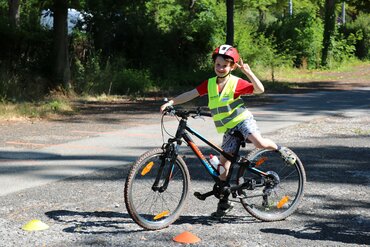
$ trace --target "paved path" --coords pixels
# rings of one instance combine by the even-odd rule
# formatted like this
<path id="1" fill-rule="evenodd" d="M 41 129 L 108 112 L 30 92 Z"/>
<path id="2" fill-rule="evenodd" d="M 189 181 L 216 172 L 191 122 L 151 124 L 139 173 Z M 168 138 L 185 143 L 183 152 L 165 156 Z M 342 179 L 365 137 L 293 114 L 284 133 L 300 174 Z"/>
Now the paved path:
<path id="1" fill-rule="evenodd" d="M 0 196 L 52 182 L 69 177 L 88 173 L 100 168 L 111 167 L 117 165 L 128 164 L 135 160 L 138 155 L 151 148 L 160 146 L 162 142 L 158 117 L 158 123 L 104 132 L 95 137 L 54 145 L 36 150 L 9 148 L 0 148 Z M 370 88 L 359 88 L 351 91 L 327 92 L 322 92 L 302 94 L 276 95 L 272 96 L 280 103 L 251 108 L 263 134 L 271 132 L 325 115 L 350 114 L 370 114 Z M 219 143 L 222 138 L 215 132 L 211 119 L 201 120 L 190 120 L 190 124 L 212 141 Z M 171 121 L 165 124 L 172 134 L 176 126 L 177 121 Z"/>
<path id="2" fill-rule="evenodd" d="M 124 207 L 123 196 L 123 186 L 129 163 L 146 150 L 160 144 L 159 125 L 113 128 L 92 137 L 70 142 L 63 141 L 36 149 L 0 148 L 1 189 L 9 191 L 0 195 L 0 246 L 8 247 L 19 246 L 128 246 L 180 246 L 171 239 L 185 230 L 190 231 L 200 237 L 202 241 L 193 246 L 306 246 L 310 247 L 323 246 L 347 247 L 366 246 L 370 243 L 370 199 L 368 191 L 370 184 L 369 153 L 369 89 L 347 92 L 273 96 L 278 100 L 283 99 L 279 104 L 252 108 L 262 130 L 266 135 L 291 147 L 304 161 L 307 177 L 304 199 L 299 209 L 285 221 L 273 222 L 262 222 L 252 219 L 238 203 L 227 219 L 220 222 L 211 220 L 209 214 L 215 210 L 217 199 L 212 197 L 203 202 L 190 195 L 181 216 L 172 226 L 160 231 L 144 231 L 132 221 Z M 213 184 L 202 168 L 197 166 L 195 156 L 187 155 L 192 181 L 189 195 L 196 191 L 207 192 Z M 47 231 L 27 232 L 19 228 L 32 219 L 39 219 L 51 226 Z M 214 135 L 212 121 L 190 120 L 203 133 L 219 142 L 221 137 Z M 65 133 L 76 130 L 66 123 Z M 172 121 L 165 125 L 174 128 L 177 122 Z M 83 175 L 59 181 L 55 180 L 78 175 Z M 100 169 L 113 165 L 121 165 L 107 169 Z M 338 117 L 319 117 L 334 114 Z M 349 115 L 363 117 L 345 118 Z"/>

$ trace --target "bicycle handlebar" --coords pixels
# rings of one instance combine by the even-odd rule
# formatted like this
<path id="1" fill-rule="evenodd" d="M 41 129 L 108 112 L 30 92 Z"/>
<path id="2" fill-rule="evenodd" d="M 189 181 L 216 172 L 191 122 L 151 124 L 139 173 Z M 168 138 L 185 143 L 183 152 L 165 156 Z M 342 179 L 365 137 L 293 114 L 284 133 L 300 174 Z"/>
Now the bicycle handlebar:
<path id="1" fill-rule="evenodd" d="M 203 111 L 199 108 L 198 108 L 195 110 L 187 110 L 177 109 L 172 106 L 168 106 L 163 112 L 164 115 L 175 115 L 182 118 L 187 118 L 190 116 L 194 117 L 201 116 L 212 117 L 211 113 L 209 112 Z"/>

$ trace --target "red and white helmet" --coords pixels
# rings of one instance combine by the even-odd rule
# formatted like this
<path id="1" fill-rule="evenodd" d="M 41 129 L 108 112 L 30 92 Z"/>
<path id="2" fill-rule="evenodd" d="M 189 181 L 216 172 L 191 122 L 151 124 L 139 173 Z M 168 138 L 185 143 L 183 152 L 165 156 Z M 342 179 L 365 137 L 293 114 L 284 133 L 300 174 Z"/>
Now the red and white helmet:
<path id="1" fill-rule="evenodd" d="M 213 61 L 217 55 L 221 55 L 229 57 L 233 59 L 234 63 L 238 63 L 239 61 L 240 56 L 237 50 L 237 49 L 230 45 L 222 45 L 218 47 L 213 51 L 212 57 Z"/>

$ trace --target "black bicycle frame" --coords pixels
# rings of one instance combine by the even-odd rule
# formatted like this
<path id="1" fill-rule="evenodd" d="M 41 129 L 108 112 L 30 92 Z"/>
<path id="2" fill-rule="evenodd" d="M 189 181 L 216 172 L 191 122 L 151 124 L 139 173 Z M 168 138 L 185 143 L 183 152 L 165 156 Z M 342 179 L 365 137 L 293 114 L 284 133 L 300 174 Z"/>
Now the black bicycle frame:
<path id="1" fill-rule="evenodd" d="M 177 130 L 175 139 L 180 145 L 182 137 L 188 145 L 193 151 L 208 172 L 217 183 L 219 180 L 218 176 L 220 175 L 218 171 L 209 163 L 201 151 L 198 147 L 193 141 L 187 132 L 188 132 L 195 136 L 199 139 L 205 143 L 218 153 L 223 155 L 223 156 L 232 163 L 229 170 L 229 174 L 226 180 L 229 182 L 234 166 L 238 158 L 239 149 L 232 155 L 226 152 L 217 145 L 211 142 L 204 137 L 196 131 L 187 125 L 187 119 L 181 119 Z M 265 173 L 254 167 L 255 166 L 249 162 L 251 161 L 247 161 L 243 163 L 249 171 L 260 176 L 265 177 L 269 175 Z"/>
<path id="2" fill-rule="evenodd" d="M 181 144 L 181 139 L 183 139 L 193 151 L 205 168 L 215 181 L 219 181 L 219 173 L 207 160 L 196 144 L 195 144 L 190 136 L 187 132 L 188 132 L 195 136 L 209 146 L 214 150 L 220 154 L 221 154 L 233 164 L 237 159 L 237 155 L 231 155 L 223 150 L 215 144 L 209 141 L 204 137 L 196 131 L 187 125 L 187 119 L 181 119 L 176 133 L 175 139 L 172 140 L 178 142 L 176 143 Z"/>

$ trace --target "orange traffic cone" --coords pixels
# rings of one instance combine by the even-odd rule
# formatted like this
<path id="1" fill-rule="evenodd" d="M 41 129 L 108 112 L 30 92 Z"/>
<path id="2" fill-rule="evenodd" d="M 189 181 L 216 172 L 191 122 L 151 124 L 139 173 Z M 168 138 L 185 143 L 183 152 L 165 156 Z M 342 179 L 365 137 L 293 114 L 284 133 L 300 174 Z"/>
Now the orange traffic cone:
<path id="1" fill-rule="evenodd" d="M 195 235 L 187 231 L 184 232 L 174 237 L 173 239 L 175 242 L 184 243 L 196 243 L 202 240 Z"/>

